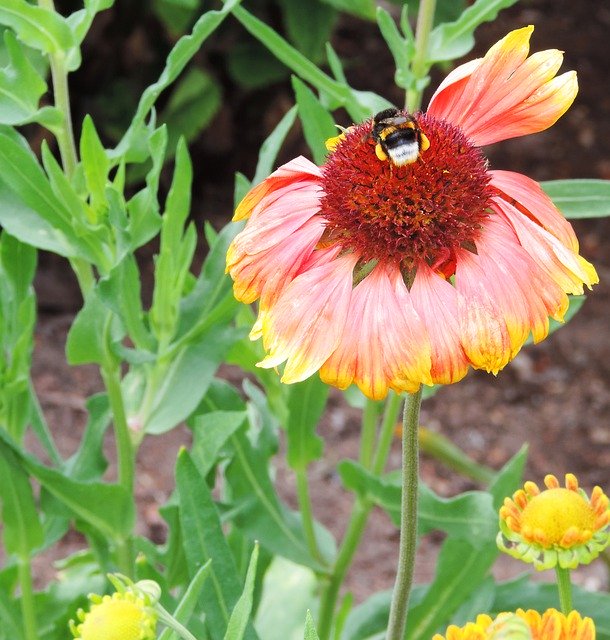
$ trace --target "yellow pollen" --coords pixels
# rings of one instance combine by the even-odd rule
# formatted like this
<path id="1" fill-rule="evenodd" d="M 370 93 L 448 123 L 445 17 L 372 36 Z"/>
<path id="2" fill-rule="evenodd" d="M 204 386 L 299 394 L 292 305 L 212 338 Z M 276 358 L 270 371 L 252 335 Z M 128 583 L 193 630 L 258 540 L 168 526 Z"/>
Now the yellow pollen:
<path id="1" fill-rule="evenodd" d="M 589 539 L 596 528 L 596 516 L 588 501 L 578 493 L 564 488 L 553 488 L 545 491 L 533 497 L 524 509 L 521 515 L 521 531 L 523 536 L 531 542 L 536 542 L 546 547 L 557 545 L 568 547 L 581 543 Z"/>

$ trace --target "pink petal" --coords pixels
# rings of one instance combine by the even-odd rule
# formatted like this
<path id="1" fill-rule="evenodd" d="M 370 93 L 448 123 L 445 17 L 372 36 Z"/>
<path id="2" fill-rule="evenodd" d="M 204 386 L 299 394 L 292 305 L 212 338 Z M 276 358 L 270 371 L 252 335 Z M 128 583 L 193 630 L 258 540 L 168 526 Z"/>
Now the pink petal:
<path id="1" fill-rule="evenodd" d="M 565 293 L 576 294 L 583 294 L 583 283 L 590 288 L 599 281 L 597 274 L 593 266 L 570 247 L 565 245 L 555 236 L 531 220 L 512 205 L 501 198 L 493 198 L 492 206 L 511 226 L 518 238 L 520 244 L 530 257 Z"/>
<path id="2" fill-rule="evenodd" d="M 458 256 L 455 282 L 458 295 L 458 307 L 462 344 L 466 354 L 474 367 L 484 369 L 495 374 L 507 364 L 518 352 L 527 339 L 531 331 L 536 342 L 542 339 L 548 334 L 548 316 L 561 317 L 567 308 L 567 298 L 557 285 L 541 271 L 520 245 L 516 236 L 508 224 L 499 217 L 491 217 L 485 224 L 483 233 L 477 241 L 477 255 L 464 250 Z"/>
<path id="3" fill-rule="evenodd" d="M 482 60 L 473 61 L 464 69 L 454 71 L 434 94 L 428 112 L 435 117 L 441 117 L 460 127 L 476 146 L 481 146 L 505 139 L 537 132 L 549 127 L 567 110 L 576 95 L 577 87 L 574 74 L 565 74 L 558 78 L 554 77 L 562 61 L 562 53 L 556 50 L 549 50 L 536 53 L 528 58 L 530 37 L 534 27 L 527 27 L 511 32 L 491 48 Z"/>
<path id="4" fill-rule="evenodd" d="M 300 156 L 283 165 L 262 182 L 250 190 L 238 206 L 233 217 L 234 222 L 249 217 L 254 209 L 261 200 L 270 193 L 284 187 L 296 182 L 313 182 L 318 181 L 322 176 L 322 172 L 315 164 L 303 157 Z"/>
<path id="5" fill-rule="evenodd" d="M 324 362 L 338 346 L 346 320 L 352 291 L 353 269 L 358 259 L 356 254 L 348 254 L 298 275 L 281 293 L 275 305 L 268 310 L 262 320 L 263 344 L 269 355 L 257 366 L 272 368 L 286 361 L 282 382 L 291 383 L 303 380 L 312 375 Z"/>
<path id="6" fill-rule="evenodd" d="M 559 211 L 537 182 L 522 174 L 508 171 L 493 170 L 489 172 L 491 176 L 490 184 L 497 189 L 504 200 L 521 210 L 526 210 L 526 215 L 552 234 L 565 245 L 574 251 L 578 252 L 578 241 L 571 225 Z"/>
<path id="7" fill-rule="evenodd" d="M 430 350 L 425 328 L 415 311 L 399 270 L 393 267 L 378 265 L 353 290 L 346 323 L 340 343 L 337 348 L 321 368 L 320 375 L 325 382 L 344 389 L 354 381 L 366 396 L 376 400 L 384 398 L 389 390 L 415 392 L 422 382 L 431 385 L 430 370 Z"/>
<path id="8" fill-rule="evenodd" d="M 455 288 L 441 276 L 436 274 L 427 264 L 423 263 L 417 266 L 417 272 L 410 292 L 416 312 L 422 319 L 427 329 L 430 340 L 432 365 L 431 369 L 432 379 L 435 384 L 450 384 L 461 379 L 466 375 L 469 365 L 460 341 L 460 331 L 458 315 L 457 293 Z"/>

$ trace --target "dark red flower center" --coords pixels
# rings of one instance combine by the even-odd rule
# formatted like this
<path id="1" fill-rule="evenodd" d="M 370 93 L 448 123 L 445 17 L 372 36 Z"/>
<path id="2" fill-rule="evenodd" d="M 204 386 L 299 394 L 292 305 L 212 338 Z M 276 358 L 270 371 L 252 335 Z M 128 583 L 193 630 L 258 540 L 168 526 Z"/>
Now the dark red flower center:
<path id="1" fill-rule="evenodd" d="M 325 241 L 337 242 L 361 255 L 363 262 L 376 261 L 394 262 L 406 273 L 423 261 L 449 275 L 453 273 L 456 249 L 463 248 L 476 252 L 476 241 L 488 209 L 490 194 L 487 163 L 481 152 L 468 141 L 458 127 L 424 114 L 416 114 L 413 119 L 431 145 L 412 163 L 398 166 L 389 158 L 381 161 L 375 152 L 376 142 L 373 136 L 373 121 L 369 120 L 350 128 L 343 139 L 329 156 L 323 168 L 323 185 L 325 194 L 321 201 L 321 213 L 328 223 Z"/>

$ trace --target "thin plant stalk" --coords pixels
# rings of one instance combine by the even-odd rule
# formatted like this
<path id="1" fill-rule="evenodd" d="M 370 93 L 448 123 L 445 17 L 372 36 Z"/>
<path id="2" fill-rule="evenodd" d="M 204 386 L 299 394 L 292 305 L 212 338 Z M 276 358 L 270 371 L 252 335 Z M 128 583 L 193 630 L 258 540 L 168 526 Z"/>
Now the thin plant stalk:
<path id="1" fill-rule="evenodd" d="M 323 564 L 323 558 L 318 546 L 315 531 L 313 513 L 308 484 L 307 472 L 305 468 L 300 468 L 295 470 L 297 489 L 297 497 L 299 505 L 299 510 L 301 514 L 303 528 L 310 553 L 314 559 Z"/>
<path id="2" fill-rule="evenodd" d="M 351 514 L 332 573 L 321 599 L 318 630 L 320 640 L 326 640 L 330 638 L 338 594 L 358 548 L 373 506 L 367 499 L 357 498 L 354 503 Z M 372 458 L 372 472 L 377 475 L 381 474 L 385 467 L 394 435 L 396 423 L 402 402 L 401 396 L 391 392 L 386 401 L 376 449 Z M 365 415 L 362 420 L 367 420 Z"/>
<path id="3" fill-rule="evenodd" d="M 434 18 L 436 6 L 436 0 L 421 0 L 420 3 L 416 27 L 415 44 L 415 51 L 411 67 L 411 70 L 415 78 L 416 85 L 407 91 L 406 100 L 407 110 L 413 112 L 419 109 L 421 105 L 423 89 L 423 81 L 427 74 L 429 68 L 427 61 L 429 38 L 434 22 Z"/>
<path id="4" fill-rule="evenodd" d="M 28 557 L 18 559 L 18 572 L 19 584 L 21 592 L 21 611 L 22 615 L 24 636 L 25 640 L 38 640 L 38 635 L 34 597 L 31 567 L 31 559 Z"/>
<path id="5" fill-rule="evenodd" d="M 418 392 L 407 396 L 403 417 L 402 442 L 402 487 L 399 556 L 396 580 L 392 598 L 386 640 L 403 640 L 406 626 L 409 600 L 413 579 L 417 538 L 419 466 L 418 433 L 422 388 Z"/>
<path id="6" fill-rule="evenodd" d="M 379 414 L 379 403 L 373 400 L 367 398 L 363 413 L 362 424 L 362 430 L 360 446 L 360 454 L 359 458 L 360 462 L 365 468 L 370 469 L 373 461 L 375 439 Z"/>
<path id="7" fill-rule="evenodd" d="M 556 566 L 556 573 L 560 604 L 561 610 L 564 615 L 568 615 L 573 609 L 572 600 L 572 591 L 570 570 Z"/>

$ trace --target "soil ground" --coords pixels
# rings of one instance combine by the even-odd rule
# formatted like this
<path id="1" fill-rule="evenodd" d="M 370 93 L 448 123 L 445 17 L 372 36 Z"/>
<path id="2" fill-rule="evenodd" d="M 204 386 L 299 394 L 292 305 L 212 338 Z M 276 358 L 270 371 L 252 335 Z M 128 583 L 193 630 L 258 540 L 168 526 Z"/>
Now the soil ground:
<path id="1" fill-rule="evenodd" d="M 610 491 L 610 220 L 584 220 L 575 224 L 584 256 L 596 264 L 601 280 L 576 318 L 540 345 L 526 348 L 497 378 L 479 373 L 470 374 L 462 383 L 444 389 L 423 405 L 422 424 L 445 435 L 480 462 L 498 468 L 527 442 L 530 448 L 527 477 L 540 483 L 546 474 L 576 473 L 586 489 L 598 484 Z M 608 53 L 610 6 L 595 0 L 528 0 L 502 12 L 499 21 L 478 29 L 478 55 L 509 30 L 527 24 L 536 24 L 532 50 L 559 48 L 566 52 L 564 68 L 578 70 L 581 90 L 576 103 L 555 127 L 538 135 L 499 144 L 488 150 L 492 167 L 521 171 L 536 179 L 592 177 L 610 179 L 610 57 Z M 74 285 L 62 262 L 46 255 L 36 284 L 42 306 L 34 357 L 34 383 L 46 415 L 64 453 L 75 450 L 85 420 L 84 399 L 102 387 L 94 367 L 67 368 L 63 351 L 66 332 L 78 303 Z M 232 141 L 246 101 L 258 100 L 258 120 L 247 110 L 254 134 L 242 145 L 215 152 L 209 132 L 195 151 L 199 174 L 195 208 L 198 223 L 209 217 L 218 227 L 231 216 L 232 173 L 237 169 L 251 176 L 258 146 L 291 100 L 289 85 L 283 84 L 263 93 L 238 95 L 215 125 L 226 128 Z M 334 470 L 337 461 L 357 454 L 359 416 L 336 395 L 319 430 L 326 443 L 326 459 L 312 466 L 311 477 L 315 515 L 340 537 L 351 505 Z M 168 435 L 146 440 L 139 454 L 137 493 L 140 531 L 156 541 L 163 541 L 166 531 L 157 511 L 172 491 L 175 451 L 190 438 L 181 427 Z M 334 43 L 339 55 L 352 58 L 351 81 L 359 89 L 374 89 L 399 103 L 401 97 L 391 94 L 391 63 L 374 26 L 346 18 L 336 32 Z M 358 600 L 393 583 L 398 533 L 381 511 L 375 513 L 348 582 Z M 421 470 L 426 481 L 442 495 L 449 496 L 475 485 L 424 457 Z M 417 580 L 429 579 L 434 570 L 436 540 L 425 539 L 418 561 Z M 579 577 L 590 588 L 607 589 L 607 575 L 601 562 Z M 281 468 L 277 480 L 288 503 L 295 504 L 294 478 Z M 39 561 L 37 580 L 44 583 L 52 573 L 48 557 Z M 56 550 L 60 557 L 80 542 L 75 533 Z M 297 133 L 288 141 L 287 158 L 302 145 Z M 521 569 L 508 561 L 497 569 L 504 576 Z M 399 446 L 396 441 L 390 465 L 399 466 Z M 375 60 L 376 73 L 372 74 L 366 60 Z"/>

